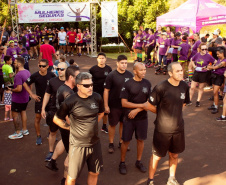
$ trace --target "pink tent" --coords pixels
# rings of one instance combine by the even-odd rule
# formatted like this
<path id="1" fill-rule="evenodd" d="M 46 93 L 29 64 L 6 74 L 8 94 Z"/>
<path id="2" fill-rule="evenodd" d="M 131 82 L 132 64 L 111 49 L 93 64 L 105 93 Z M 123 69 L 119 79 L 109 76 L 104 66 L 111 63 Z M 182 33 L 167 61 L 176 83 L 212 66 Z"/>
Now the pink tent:
<path id="1" fill-rule="evenodd" d="M 226 22 L 226 7 L 218 4 L 210 0 L 189 0 L 177 8 L 161 16 L 157 17 L 157 28 L 159 25 L 164 26 L 189 27 L 190 28 L 195 32 L 199 32 L 202 27 L 204 26 L 218 24 L 225 24 Z"/>

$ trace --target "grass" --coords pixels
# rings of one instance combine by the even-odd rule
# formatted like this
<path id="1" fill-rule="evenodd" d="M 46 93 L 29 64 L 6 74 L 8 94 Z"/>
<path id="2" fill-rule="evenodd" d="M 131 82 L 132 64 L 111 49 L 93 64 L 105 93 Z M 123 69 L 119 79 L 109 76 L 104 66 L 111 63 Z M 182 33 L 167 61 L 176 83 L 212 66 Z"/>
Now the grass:
<path id="1" fill-rule="evenodd" d="M 107 58 L 116 59 L 117 59 L 118 55 L 123 55 L 127 56 L 128 60 L 129 63 L 133 63 L 134 59 L 135 61 L 135 55 L 133 51 L 132 56 L 130 52 L 126 52 L 124 53 L 106 53 Z M 142 53 L 143 56 L 143 60 L 145 55 L 145 54 L 143 51 L 143 55 Z"/>

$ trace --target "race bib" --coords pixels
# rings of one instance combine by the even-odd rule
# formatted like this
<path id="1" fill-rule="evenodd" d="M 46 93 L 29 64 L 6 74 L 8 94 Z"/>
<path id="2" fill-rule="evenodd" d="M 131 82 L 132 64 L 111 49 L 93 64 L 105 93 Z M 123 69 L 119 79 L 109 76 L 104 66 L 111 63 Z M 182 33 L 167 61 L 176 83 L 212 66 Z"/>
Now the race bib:
<path id="1" fill-rule="evenodd" d="M 140 40 L 137 40 L 137 42 L 140 42 Z"/>
<path id="2" fill-rule="evenodd" d="M 52 38 L 49 38 L 49 40 L 52 40 Z"/>
<path id="3" fill-rule="evenodd" d="M 198 71 L 203 71 L 202 68 L 203 67 L 196 67 L 195 70 Z"/>
<path id="4" fill-rule="evenodd" d="M 165 48 L 165 45 L 160 45 L 160 48 Z"/>
<path id="5" fill-rule="evenodd" d="M 146 42 L 146 40 L 143 40 L 143 42 Z"/>
<path id="6" fill-rule="evenodd" d="M 34 42 L 34 40 L 30 40 L 30 42 Z"/>
<path id="7" fill-rule="evenodd" d="M 17 58 L 17 55 L 13 55 L 14 58 Z"/>

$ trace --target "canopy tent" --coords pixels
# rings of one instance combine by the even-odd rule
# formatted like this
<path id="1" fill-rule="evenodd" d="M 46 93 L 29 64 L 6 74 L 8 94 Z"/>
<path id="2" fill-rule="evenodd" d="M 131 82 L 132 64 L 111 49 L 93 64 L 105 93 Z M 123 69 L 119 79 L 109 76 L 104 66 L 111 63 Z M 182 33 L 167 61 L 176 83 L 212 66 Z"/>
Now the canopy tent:
<path id="1" fill-rule="evenodd" d="M 159 25 L 164 26 L 186 27 L 188 27 L 194 31 L 192 32 L 199 32 L 202 27 L 204 26 L 218 24 L 225 24 L 226 22 L 226 7 L 218 4 L 210 0 L 188 0 L 188 1 L 182 4 L 182 5 L 175 9 L 161 16 L 157 17 L 157 28 Z"/>

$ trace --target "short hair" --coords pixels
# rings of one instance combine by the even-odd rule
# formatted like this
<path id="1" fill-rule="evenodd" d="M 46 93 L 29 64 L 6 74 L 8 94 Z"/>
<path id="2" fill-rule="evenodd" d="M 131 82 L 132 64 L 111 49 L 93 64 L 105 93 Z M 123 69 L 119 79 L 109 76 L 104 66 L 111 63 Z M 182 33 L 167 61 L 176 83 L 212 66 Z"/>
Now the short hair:
<path id="1" fill-rule="evenodd" d="M 70 65 L 74 64 L 74 59 L 70 59 L 69 62 Z"/>
<path id="2" fill-rule="evenodd" d="M 24 48 L 21 49 L 22 52 L 26 52 L 26 49 Z"/>
<path id="3" fill-rule="evenodd" d="M 127 60 L 127 57 L 124 55 L 119 55 L 117 58 L 117 62 L 120 62 L 122 60 Z"/>
<path id="4" fill-rule="evenodd" d="M 41 59 L 39 63 L 42 62 L 46 63 L 46 65 L 49 65 L 49 63 L 47 59 Z"/>
<path id="5" fill-rule="evenodd" d="M 98 52 L 97 58 L 100 56 L 104 56 L 106 59 L 106 54 L 102 52 L 100 52 L 99 54 Z"/>
<path id="6" fill-rule="evenodd" d="M 186 41 L 187 40 L 187 36 L 185 34 L 182 38 L 182 40 Z"/>
<path id="7" fill-rule="evenodd" d="M 45 35 L 44 40 L 49 41 L 49 37 L 47 35 L 46 37 Z"/>
<path id="8" fill-rule="evenodd" d="M 194 32 L 194 36 L 196 34 L 198 37 L 199 35 L 200 34 L 196 32 L 195 34 Z"/>
<path id="9" fill-rule="evenodd" d="M 218 37 L 215 41 L 216 44 L 221 45 L 223 40 L 222 38 Z"/>
<path id="10" fill-rule="evenodd" d="M 217 46 L 217 50 L 219 53 L 223 53 L 224 54 L 224 58 L 226 58 L 226 48 L 223 46 L 219 46 L 218 48 Z"/>
<path id="11" fill-rule="evenodd" d="M 154 29 L 148 29 L 152 31 L 152 33 L 154 33 Z"/>
<path id="12" fill-rule="evenodd" d="M 66 69 L 65 75 L 66 81 L 69 80 L 70 75 L 71 76 L 75 77 L 74 74 L 75 72 L 79 70 L 79 67 L 74 65 L 70 66 Z"/>
<path id="13" fill-rule="evenodd" d="M 84 80 L 92 79 L 92 75 L 90 73 L 86 72 L 83 72 L 79 73 L 76 77 L 76 84 L 82 84 L 80 83 Z"/>
<path id="14" fill-rule="evenodd" d="M 206 37 L 209 37 L 210 35 L 211 34 L 206 34 Z"/>
<path id="15" fill-rule="evenodd" d="M 202 37 L 201 39 L 201 43 L 202 42 L 206 43 L 207 41 L 208 40 L 204 37 Z"/>
<path id="16" fill-rule="evenodd" d="M 206 45 L 207 47 L 207 44 L 203 42 L 202 41 L 198 47 L 200 49 L 202 48 L 200 47 Z"/>
<path id="17" fill-rule="evenodd" d="M 173 66 L 181 63 L 177 62 L 173 62 L 169 64 L 167 68 L 168 72 L 173 72 Z"/>
<path id="18" fill-rule="evenodd" d="M 4 56 L 4 61 L 7 62 L 12 58 L 11 56 L 7 55 Z"/>
<path id="19" fill-rule="evenodd" d="M 25 61 L 23 57 L 18 57 L 14 60 L 18 60 L 16 61 L 24 66 L 25 62 Z"/>
<path id="20" fill-rule="evenodd" d="M 60 55 L 64 55 L 65 53 L 63 49 L 60 49 L 59 52 Z"/>
<path id="21" fill-rule="evenodd" d="M 62 57 L 61 55 L 59 59 L 63 62 L 67 61 L 66 60 L 66 58 L 63 54 Z"/>

